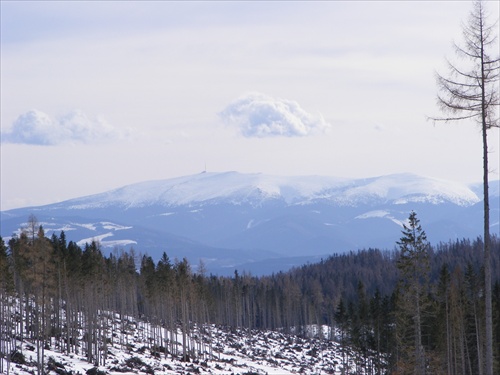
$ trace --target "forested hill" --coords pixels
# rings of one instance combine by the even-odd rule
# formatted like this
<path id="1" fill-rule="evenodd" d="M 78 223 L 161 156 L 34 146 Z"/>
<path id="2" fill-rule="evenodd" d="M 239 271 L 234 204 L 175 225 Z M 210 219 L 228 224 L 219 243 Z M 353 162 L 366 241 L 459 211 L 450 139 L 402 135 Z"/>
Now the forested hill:
<path id="1" fill-rule="evenodd" d="M 383 251 L 376 249 L 367 249 L 345 254 L 335 254 L 317 263 L 307 264 L 293 269 L 286 273 L 281 273 L 272 277 L 290 277 L 297 280 L 312 280 L 322 287 L 322 293 L 326 296 L 333 296 L 337 299 L 342 297 L 349 301 L 355 300 L 359 283 L 362 283 L 368 296 L 373 296 L 377 290 L 381 295 L 390 295 L 394 290 L 398 281 L 399 275 L 397 264 L 399 257 L 399 251 Z M 443 267 L 450 273 L 471 272 L 478 274 L 482 271 L 483 258 L 483 241 L 479 238 L 474 240 L 464 239 L 452 242 L 436 244 L 428 249 L 431 258 L 429 275 L 431 283 L 438 283 Z M 500 281 L 500 250 L 498 237 L 493 237 L 493 243 L 492 259 L 493 281 Z"/>
<path id="2" fill-rule="evenodd" d="M 379 366 L 395 367 L 411 357 L 411 311 L 406 304 L 414 289 L 408 269 L 420 269 L 417 280 L 420 290 L 417 295 L 421 310 L 421 334 L 428 358 L 436 368 L 450 366 L 450 360 L 467 367 L 463 372 L 474 374 L 480 365 L 483 353 L 483 310 L 482 243 L 480 239 L 444 243 L 433 247 L 426 243 L 415 244 L 414 255 L 408 256 L 402 246 L 399 251 L 385 252 L 373 249 L 332 256 L 315 264 L 309 264 L 289 271 L 262 277 L 236 273 L 231 277 L 207 275 L 201 263 L 195 273 L 186 259 L 172 261 L 165 252 L 156 264 L 150 256 L 139 257 L 132 251 L 117 251 L 106 257 L 96 242 L 80 247 L 73 242 L 66 243 L 64 231 L 47 239 L 41 226 L 33 226 L 10 240 L 7 245 L 1 240 L 0 261 L 0 311 L 6 312 L 13 296 L 22 299 L 21 314 L 26 317 L 21 327 L 7 316 L 2 317 L 2 332 L 13 332 L 13 337 L 27 335 L 41 345 L 52 336 L 68 353 L 82 349 L 91 364 L 106 355 L 101 352 L 105 346 L 101 312 L 108 311 L 143 319 L 154 325 L 173 330 L 181 329 L 185 337 L 189 337 L 193 325 L 213 324 L 229 327 L 278 330 L 305 334 L 305 327 L 312 325 L 337 326 L 341 335 L 333 338 L 363 354 L 365 358 L 376 353 Z M 495 236 L 492 240 L 492 264 L 494 288 L 494 318 L 496 343 L 500 337 L 500 240 Z M 78 331 L 83 330 L 86 343 L 74 343 Z M 499 359 L 499 349 L 497 344 L 494 351 Z"/>

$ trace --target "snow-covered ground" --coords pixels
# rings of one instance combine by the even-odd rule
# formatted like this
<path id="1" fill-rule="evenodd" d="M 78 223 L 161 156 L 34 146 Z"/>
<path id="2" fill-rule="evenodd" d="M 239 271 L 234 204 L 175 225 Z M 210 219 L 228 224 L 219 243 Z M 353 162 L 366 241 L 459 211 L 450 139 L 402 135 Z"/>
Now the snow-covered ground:
<path id="1" fill-rule="evenodd" d="M 196 348 L 196 358 L 191 356 L 187 361 L 182 361 L 182 336 L 180 329 L 173 337 L 175 353 L 160 353 L 151 344 L 151 324 L 127 318 L 126 324 L 116 316 L 114 320 L 115 337 L 109 339 L 106 363 L 97 367 L 87 362 L 81 349 L 78 354 L 64 354 L 53 341 L 45 350 L 45 369 L 47 374 L 87 374 L 92 375 L 115 374 L 251 374 L 341 374 L 342 362 L 342 352 L 338 343 L 320 337 L 306 338 L 274 331 L 264 331 L 237 329 L 226 329 L 212 325 L 204 326 L 202 335 L 195 329 L 187 341 L 191 348 Z M 16 343 L 22 346 L 25 364 L 8 362 L 3 358 L 4 374 L 37 374 L 37 354 L 34 342 L 25 341 Z M 350 371 L 356 371 L 352 354 L 349 362 Z M 363 374 L 362 369 L 358 369 L 357 374 Z M 116 332 L 121 332 L 121 337 L 117 336 Z M 323 329 L 323 335 L 328 330 Z"/>

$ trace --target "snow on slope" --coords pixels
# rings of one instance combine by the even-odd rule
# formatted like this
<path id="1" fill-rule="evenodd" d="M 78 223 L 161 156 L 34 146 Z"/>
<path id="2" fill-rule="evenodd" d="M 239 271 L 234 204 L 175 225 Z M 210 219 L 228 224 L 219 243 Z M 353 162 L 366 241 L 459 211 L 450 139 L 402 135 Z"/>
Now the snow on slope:
<path id="1" fill-rule="evenodd" d="M 396 174 L 370 179 L 365 184 L 361 184 L 346 192 L 345 196 L 349 201 L 363 200 L 369 197 L 390 201 L 396 204 L 404 204 L 410 202 L 424 202 L 438 204 L 447 201 L 457 205 L 464 206 L 471 205 L 480 201 L 479 197 L 470 189 L 467 186 L 440 179 L 422 177 L 412 174 Z"/>
<path id="2" fill-rule="evenodd" d="M 367 203 L 374 201 L 401 204 L 411 202 L 423 202 L 435 204 L 447 202 L 462 206 L 469 206 L 481 200 L 468 186 L 443 180 L 423 177 L 411 174 L 398 174 L 367 179 L 347 179 L 323 176 L 296 176 L 292 177 L 257 174 L 243 174 L 235 172 L 224 173 L 205 173 L 157 181 L 151 181 L 134 184 L 100 194 L 71 200 L 52 206 L 56 208 L 64 206 L 75 209 L 102 208 L 112 206 L 118 206 L 124 208 L 134 208 L 154 205 L 175 206 L 224 201 L 225 203 L 234 204 L 250 203 L 256 206 L 269 199 L 278 199 L 288 204 L 305 204 L 318 200 L 327 200 L 333 203 L 347 206 Z"/>
<path id="3" fill-rule="evenodd" d="M 238 204 L 250 201 L 260 201 L 272 198 L 284 199 L 288 203 L 292 203 L 299 198 L 312 196 L 325 188 L 345 184 L 348 180 L 329 177 L 284 177 L 259 174 L 242 174 L 235 172 L 227 172 L 223 173 L 204 173 L 157 181 L 151 181 L 134 184 L 100 194 L 68 201 L 72 203 L 71 208 L 77 209 L 92 208 L 114 204 L 127 207 L 142 207 L 155 204 L 159 204 L 176 206 L 223 199 L 233 204 Z"/>
<path id="4" fill-rule="evenodd" d="M 346 347 L 347 361 L 343 364 L 341 345 L 325 337 L 304 338 L 291 334 L 285 334 L 278 331 L 265 331 L 224 328 L 206 324 L 201 331 L 194 325 L 193 330 L 187 341 L 192 350 L 188 361 L 182 361 L 182 334 L 180 329 L 173 333 L 165 330 L 163 338 L 174 341 L 174 353 L 161 353 L 152 338 L 153 329 L 158 331 L 158 327 L 154 327 L 149 323 L 125 316 L 120 319 L 119 314 L 108 314 L 115 317 L 111 321 L 110 334 L 108 342 L 106 363 L 97 367 L 85 361 L 83 350 L 83 336 L 78 337 L 77 345 L 80 349 L 78 354 L 73 353 L 65 354 L 52 337 L 45 350 L 45 368 L 48 375 L 73 373 L 80 374 L 162 374 L 166 375 L 195 373 L 208 374 L 253 374 L 257 375 L 341 373 L 344 365 L 351 371 L 355 371 L 354 353 Z M 29 375 L 36 373 L 37 355 L 34 342 L 25 337 L 23 342 L 16 340 L 16 347 L 21 346 L 26 363 L 8 363 L 3 357 L 5 371 L 9 367 L 8 374 Z M 323 333 L 330 331 L 321 326 Z M 192 357 L 193 351 L 197 352 L 196 358 Z M 166 341 L 164 346 L 168 349 L 169 345 Z"/>

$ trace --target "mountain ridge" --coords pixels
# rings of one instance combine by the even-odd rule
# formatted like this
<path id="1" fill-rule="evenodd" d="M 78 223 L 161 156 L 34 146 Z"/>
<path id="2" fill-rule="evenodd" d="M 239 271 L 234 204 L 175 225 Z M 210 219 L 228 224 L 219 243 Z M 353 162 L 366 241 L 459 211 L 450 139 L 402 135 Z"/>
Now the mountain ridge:
<path id="1" fill-rule="evenodd" d="M 232 198 L 231 203 L 237 204 L 253 198 L 259 199 L 282 199 L 288 204 L 302 204 L 315 199 L 332 199 L 338 204 L 352 204 L 360 200 L 375 198 L 389 200 L 395 200 L 407 197 L 411 201 L 428 200 L 438 203 L 446 199 L 460 205 L 471 205 L 481 200 L 473 190 L 464 185 L 444 180 L 405 173 L 358 179 L 350 179 L 317 175 L 303 176 L 281 176 L 260 174 L 243 174 L 234 172 L 207 172 L 168 179 L 146 181 L 132 184 L 100 193 L 43 206 L 48 208 L 73 202 L 72 209 L 83 209 L 91 207 L 97 207 L 105 201 L 107 205 L 120 203 L 124 207 L 139 207 L 155 204 L 163 204 L 167 206 L 175 206 L 188 205 L 194 202 L 206 202 L 217 199 Z M 84 203 L 92 199 L 93 203 Z"/>
<path id="2" fill-rule="evenodd" d="M 65 231 L 66 237 L 82 246 L 95 239 L 105 251 L 131 246 L 158 259 L 164 250 L 172 257 L 187 257 L 192 264 L 198 264 L 200 259 L 207 263 L 209 270 L 218 273 L 230 272 L 243 264 L 247 265 L 267 259 L 316 257 L 370 247 L 391 249 L 399 239 L 403 224 L 412 210 L 416 211 L 429 238 L 433 242 L 480 236 L 482 232 L 482 199 L 468 185 L 406 173 L 360 179 L 349 179 L 325 176 L 274 176 L 262 174 L 244 174 L 236 172 L 208 172 L 169 179 L 141 182 L 100 193 L 43 206 L 22 208 L 0 212 L 2 237 L 7 239 L 14 233 L 18 233 L 30 214 L 35 215 L 47 233 Z M 492 210 L 492 233 L 498 233 L 498 194 L 490 197 Z"/>

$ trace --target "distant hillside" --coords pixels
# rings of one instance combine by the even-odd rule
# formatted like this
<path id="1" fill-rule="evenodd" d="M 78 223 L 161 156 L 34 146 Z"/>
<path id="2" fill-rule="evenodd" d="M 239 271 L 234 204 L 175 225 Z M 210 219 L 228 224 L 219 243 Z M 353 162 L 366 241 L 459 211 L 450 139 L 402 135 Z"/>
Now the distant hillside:
<path id="1" fill-rule="evenodd" d="M 64 231 L 68 239 L 82 245 L 95 239 L 105 251 L 109 252 L 116 248 L 132 248 L 141 253 L 147 253 L 157 260 L 165 250 L 172 258 L 187 258 L 195 265 L 202 258 L 209 271 L 221 274 L 232 274 L 234 269 L 249 270 L 257 274 L 277 271 L 331 254 L 366 248 L 392 249 L 399 238 L 402 224 L 412 210 L 417 212 L 432 243 L 466 237 L 473 238 L 482 234 L 482 202 L 477 186 L 469 187 L 458 183 L 408 174 L 400 174 L 362 179 L 346 179 L 322 176 L 301 176 L 289 177 L 227 172 L 223 173 L 204 173 L 165 180 L 138 183 L 103 193 L 44 206 L 23 208 L 1 212 L 1 236 L 7 239 L 24 225 L 29 215 L 34 214 L 48 234 Z M 499 233 L 499 203 L 497 182 L 492 183 L 491 210 L 491 233 Z M 263 262 L 266 268 L 256 267 Z"/>

